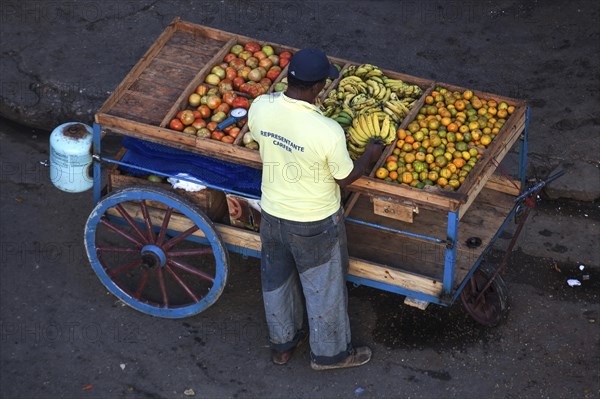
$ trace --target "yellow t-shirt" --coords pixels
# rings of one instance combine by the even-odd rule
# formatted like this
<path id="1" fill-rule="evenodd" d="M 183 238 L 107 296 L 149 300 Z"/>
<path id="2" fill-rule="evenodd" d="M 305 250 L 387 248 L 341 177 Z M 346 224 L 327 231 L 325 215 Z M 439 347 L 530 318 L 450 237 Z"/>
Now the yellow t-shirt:
<path id="1" fill-rule="evenodd" d="M 333 214 L 339 209 L 341 200 L 340 189 L 334 178 L 338 180 L 346 178 L 353 169 L 353 163 L 348 154 L 343 130 L 337 122 L 323 115 L 317 107 L 306 102 L 293 99 L 282 93 L 274 93 L 260 96 L 253 101 L 248 117 L 249 128 L 253 138 L 258 142 L 263 163 L 261 207 L 271 215 L 289 220 L 305 222 L 321 220 Z"/>

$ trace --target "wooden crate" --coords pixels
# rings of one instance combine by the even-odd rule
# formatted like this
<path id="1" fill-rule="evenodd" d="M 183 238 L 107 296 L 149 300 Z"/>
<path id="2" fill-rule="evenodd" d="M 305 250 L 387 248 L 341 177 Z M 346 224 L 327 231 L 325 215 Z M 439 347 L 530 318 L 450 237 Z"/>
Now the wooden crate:
<path id="1" fill-rule="evenodd" d="M 123 173 L 115 163 L 108 171 L 108 180 L 107 187 L 109 192 L 116 189 L 134 186 L 146 186 L 159 188 L 170 191 L 190 201 L 201 209 L 212 220 L 216 222 L 226 222 L 227 208 L 225 194 L 221 191 L 208 188 L 195 192 L 191 192 L 181 189 L 175 189 L 167 182 L 152 182 L 143 177 L 128 175 Z M 126 149 L 122 148 L 117 155 L 117 160 L 121 160 L 126 153 Z"/>

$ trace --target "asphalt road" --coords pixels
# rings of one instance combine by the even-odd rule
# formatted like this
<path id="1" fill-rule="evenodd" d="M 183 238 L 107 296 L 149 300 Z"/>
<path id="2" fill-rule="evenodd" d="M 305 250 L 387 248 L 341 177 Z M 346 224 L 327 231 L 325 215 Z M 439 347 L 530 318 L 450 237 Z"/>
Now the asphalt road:
<path id="1" fill-rule="evenodd" d="M 586 269 L 589 279 L 585 281 L 577 263 L 530 256 L 519 250 L 512 257 L 507 278 L 510 306 L 504 323 L 493 329 L 483 328 L 469 318 L 458 303 L 449 309 L 431 305 L 425 312 L 403 305 L 403 297 L 364 287 L 349 287 L 350 315 L 355 343 L 371 345 L 375 353 L 371 362 L 362 368 L 317 373 L 310 369 L 307 349 L 300 350 L 290 364 L 276 367 L 270 361 L 260 289 L 259 260 L 232 255 L 230 277 L 224 293 L 216 304 L 201 314 L 180 321 L 150 317 L 129 308 L 107 292 L 90 267 L 83 246 L 83 227 L 92 208 L 92 193 L 68 194 L 55 189 L 49 181 L 49 169 L 39 163 L 48 158 L 48 134 L 0 121 L 2 172 L 0 200 L 2 277 L 0 281 L 0 397 L 6 398 L 183 398 L 186 390 L 193 389 L 196 398 L 312 397 L 497 398 L 593 398 L 599 395 L 600 274 L 597 268 Z M 568 277 L 581 278 L 583 286 L 571 288 L 565 283 Z M 495 250 L 489 261 L 496 265 L 503 252 Z M 573 237 L 561 241 L 568 246 L 578 245 Z"/>

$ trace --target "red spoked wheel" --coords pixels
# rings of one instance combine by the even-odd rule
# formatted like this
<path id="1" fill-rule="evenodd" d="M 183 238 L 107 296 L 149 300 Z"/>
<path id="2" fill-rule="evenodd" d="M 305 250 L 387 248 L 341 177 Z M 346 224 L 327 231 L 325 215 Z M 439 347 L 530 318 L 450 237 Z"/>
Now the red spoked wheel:
<path id="1" fill-rule="evenodd" d="M 132 187 L 113 192 L 101 200 L 91 213 L 86 224 L 85 239 L 86 249 L 93 269 L 109 291 L 131 307 L 151 315 L 170 318 L 182 318 L 201 312 L 216 302 L 225 287 L 228 270 L 228 254 L 220 236 L 209 218 L 194 204 L 168 191 L 149 187 L 138 188 Z"/>
<path id="2" fill-rule="evenodd" d="M 502 318 L 506 310 L 508 301 L 508 291 L 505 283 L 500 275 L 496 275 L 491 284 L 487 284 L 496 272 L 490 265 L 482 264 L 473 274 L 462 290 L 460 295 L 461 301 L 466 311 L 474 320 L 483 325 L 490 327 L 498 325 Z"/>

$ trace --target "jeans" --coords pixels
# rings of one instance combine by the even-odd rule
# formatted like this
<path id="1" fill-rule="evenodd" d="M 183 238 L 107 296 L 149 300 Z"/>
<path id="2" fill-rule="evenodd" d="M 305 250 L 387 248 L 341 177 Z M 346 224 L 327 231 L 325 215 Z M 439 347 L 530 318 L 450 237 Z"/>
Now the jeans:
<path id="1" fill-rule="evenodd" d="M 347 292 L 345 282 L 348 266 L 348 253 L 345 227 L 343 221 L 343 211 L 340 207 L 338 212 L 322 220 L 313 222 L 297 222 L 275 217 L 263 211 L 260 229 L 262 244 L 261 273 L 262 289 L 267 323 L 272 348 L 281 351 L 289 350 L 297 344 L 303 325 L 305 303 L 309 326 L 311 354 L 312 360 L 321 364 L 333 364 L 343 359 L 351 353 L 351 337 L 347 306 Z"/>

